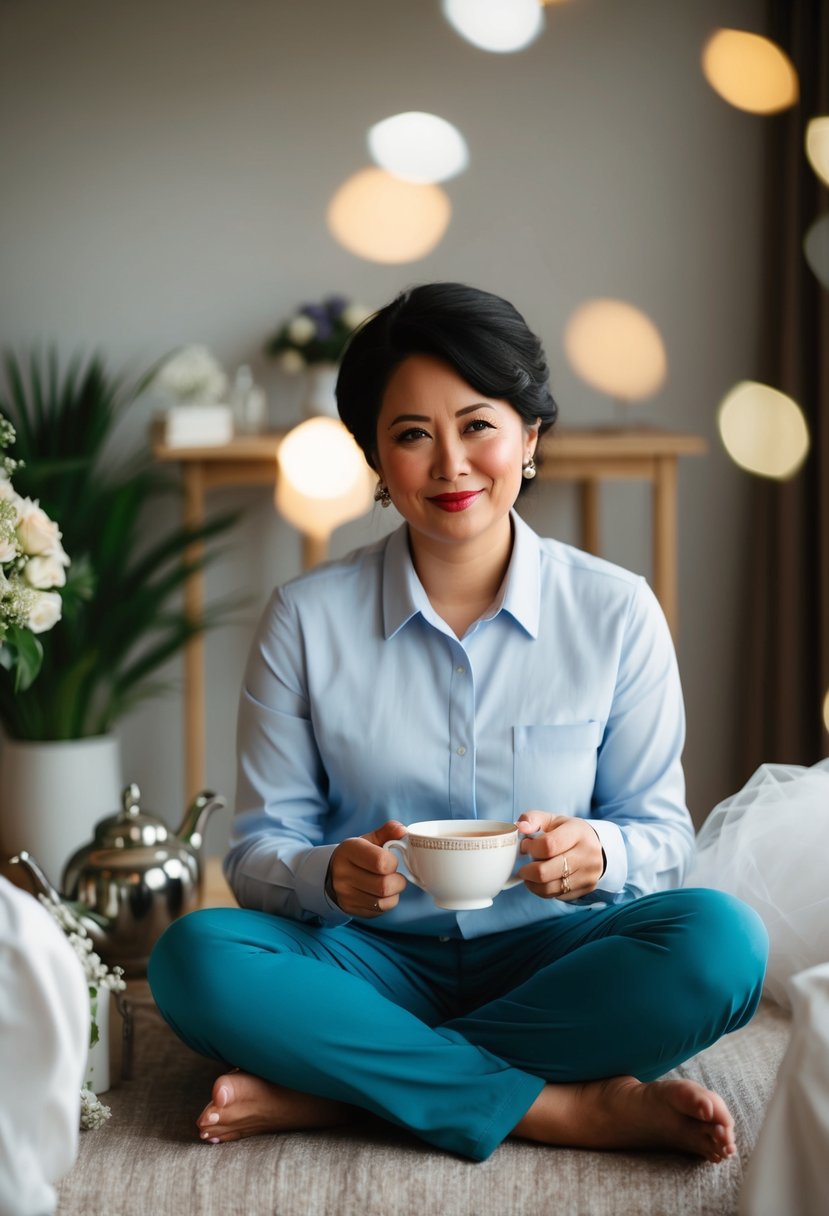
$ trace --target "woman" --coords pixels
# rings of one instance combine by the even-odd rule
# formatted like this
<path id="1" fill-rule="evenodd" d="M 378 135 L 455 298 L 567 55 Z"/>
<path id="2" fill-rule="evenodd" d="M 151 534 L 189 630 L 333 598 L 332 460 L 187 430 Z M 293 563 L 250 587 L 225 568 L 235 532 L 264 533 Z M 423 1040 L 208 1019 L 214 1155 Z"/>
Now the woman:
<path id="1" fill-rule="evenodd" d="M 520 489 L 534 474 L 536 443 L 557 418 L 543 350 L 515 308 L 496 296 L 450 282 L 414 288 L 380 311 L 357 333 L 344 357 L 337 387 L 340 412 L 378 476 L 377 501 L 394 503 L 405 523 L 392 536 L 277 589 L 262 621 L 245 676 L 239 717 L 237 814 L 225 869 L 242 909 L 201 911 L 172 924 L 152 955 L 149 980 L 164 1016 L 191 1046 L 236 1068 L 220 1076 L 196 1124 L 211 1144 L 261 1132 L 323 1126 L 353 1120 L 356 1106 L 472 1160 L 484 1160 L 509 1134 L 552 1144 L 680 1148 L 718 1162 L 735 1152 L 733 1120 L 720 1097 L 687 1080 L 654 1080 L 752 1016 L 760 997 L 766 948 L 763 926 L 747 906 L 715 891 L 676 891 L 694 849 L 680 763 L 685 721 L 674 653 L 664 618 L 643 579 L 555 541 L 540 540 L 512 509 Z M 444 912 L 398 872 L 395 856 L 381 847 L 417 819 L 516 819 L 523 835 L 522 883 L 479 912 Z"/>

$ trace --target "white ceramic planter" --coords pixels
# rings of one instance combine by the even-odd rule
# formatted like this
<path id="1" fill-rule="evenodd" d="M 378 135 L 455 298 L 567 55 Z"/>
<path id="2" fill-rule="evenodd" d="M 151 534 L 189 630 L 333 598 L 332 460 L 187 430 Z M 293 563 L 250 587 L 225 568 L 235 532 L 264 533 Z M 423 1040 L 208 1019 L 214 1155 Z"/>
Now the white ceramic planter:
<path id="1" fill-rule="evenodd" d="M 5 858 L 25 850 L 37 860 L 54 886 L 60 889 L 64 865 L 76 849 L 90 841 L 96 824 L 103 818 L 118 812 L 122 787 L 120 746 L 116 736 L 107 736 L 62 742 L 24 742 L 3 738 L 0 753 L 0 837 Z"/>
<path id="2" fill-rule="evenodd" d="M 309 418 L 320 415 L 335 418 L 339 418 L 335 392 L 339 366 L 331 363 L 322 363 L 309 366 L 306 373 L 306 387 L 303 405 L 304 415 Z"/>

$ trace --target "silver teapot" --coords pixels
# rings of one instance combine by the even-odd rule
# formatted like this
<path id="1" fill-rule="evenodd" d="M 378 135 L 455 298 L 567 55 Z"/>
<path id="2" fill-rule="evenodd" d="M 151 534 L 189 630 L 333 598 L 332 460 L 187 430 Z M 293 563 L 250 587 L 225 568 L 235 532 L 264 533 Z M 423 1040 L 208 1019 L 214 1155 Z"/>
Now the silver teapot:
<path id="1" fill-rule="evenodd" d="M 84 925 L 102 959 L 110 966 L 120 965 L 128 976 L 143 975 L 153 945 L 169 923 L 198 905 L 202 891 L 202 869 L 199 855 L 207 817 L 216 809 L 226 806 L 225 798 L 203 790 L 190 805 L 178 830 L 173 834 L 159 818 L 139 809 L 140 789 L 133 783 L 123 791 L 123 811 L 98 822 L 92 841 L 79 849 L 67 862 L 62 879 L 62 897 L 52 886 L 35 859 L 24 851 L 11 860 L 25 867 L 40 892 L 67 904 Z"/>

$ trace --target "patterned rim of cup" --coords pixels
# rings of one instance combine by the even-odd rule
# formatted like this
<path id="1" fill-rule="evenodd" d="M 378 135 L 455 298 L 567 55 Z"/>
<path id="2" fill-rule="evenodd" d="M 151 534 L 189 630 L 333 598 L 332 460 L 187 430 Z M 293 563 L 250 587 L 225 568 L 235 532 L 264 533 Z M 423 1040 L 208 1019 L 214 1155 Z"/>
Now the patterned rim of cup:
<path id="1" fill-rule="evenodd" d="M 450 835 L 442 836 L 423 836 L 409 832 L 409 841 L 414 847 L 446 851 L 477 851 L 483 849 L 514 847 L 517 828 L 509 832 L 506 831 L 496 836 L 454 837 Z"/>

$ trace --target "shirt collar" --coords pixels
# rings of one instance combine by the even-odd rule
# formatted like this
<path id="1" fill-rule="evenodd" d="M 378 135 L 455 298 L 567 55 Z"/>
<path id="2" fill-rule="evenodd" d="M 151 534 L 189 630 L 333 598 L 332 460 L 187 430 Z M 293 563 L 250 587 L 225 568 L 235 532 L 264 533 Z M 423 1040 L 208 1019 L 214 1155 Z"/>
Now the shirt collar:
<path id="1" fill-rule="evenodd" d="M 513 550 L 504 583 L 498 612 L 505 611 L 533 638 L 537 637 L 540 617 L 540 549 L 537 535 L 514 510 L 510 513 L 513 529 Z M 383 566 L 383 598 L 384 634 L 387 641 L 419 612 L 428 620 L 434 620 L 434 612 L 414 568 L 409 551 L 407 527 L 405 523 L 390 536 L 385 550 Z"/>

